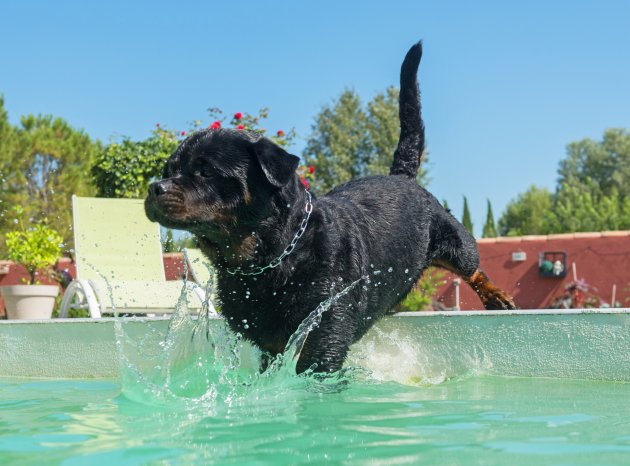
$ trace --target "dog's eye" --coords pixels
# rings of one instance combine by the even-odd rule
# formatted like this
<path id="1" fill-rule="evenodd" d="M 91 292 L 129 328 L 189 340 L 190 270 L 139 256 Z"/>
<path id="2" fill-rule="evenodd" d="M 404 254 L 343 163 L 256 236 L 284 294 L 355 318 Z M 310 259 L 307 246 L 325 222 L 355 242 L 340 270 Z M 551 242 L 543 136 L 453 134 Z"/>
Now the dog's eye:
<path id="1" fill-rule="evenodd" d="M 207 166 L 199 166 L 193 173 L 197 176 L 206 177 L 210 177 L 214 175 L 214 173 L 211 167 Z"/>

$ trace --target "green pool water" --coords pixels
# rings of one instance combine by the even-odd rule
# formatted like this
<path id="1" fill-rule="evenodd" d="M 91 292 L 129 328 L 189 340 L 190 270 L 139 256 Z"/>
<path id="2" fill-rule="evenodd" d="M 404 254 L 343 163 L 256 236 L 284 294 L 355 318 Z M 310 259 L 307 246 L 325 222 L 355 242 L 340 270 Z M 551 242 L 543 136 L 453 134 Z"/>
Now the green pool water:
<path id="1" fill-rule="evenodd" d="M 116 356 L 116 379 L 45 379 L 0 377 L 0 465 L 166 465 L 247 464 L 450 465 L 630 465 L 630 385 L 627 381 L 627 319 L 621 315 L 539 316 L 515 317 L 517 326 L 500 317 L 476 318 L 463 325 L 449 317 L 427 320 L 419 327 L 394 320 L 387 321 L 353 353 L 343 371 L 329 376 L 295 375 L 295 365 L 304 341 L 330 303 L 326 301 L 307 318 L 291 339 L 284 354 L 260 375 L 257 351 L 228 330 L 226 322 L 206 317 L 192 320 L 184 308 L 177 310 L 163 334 L 155 324 L 113 320 L 115 347 L 106 347 Z M 5 341 L 10 344 L 44 341 L 39 359 L 55 365 L 55 372 L 81 358 L 89 346 L 78 345 L 69 326 L 10 326 L 5 329 Z M 506 377 L 506 372 L 517 369 L 528 375 L 534 365 L 557 377 Z M 99 353 L 93 347 L 87 358 L 94 373 L 99 373 Z M 13 367 L 21 361 L 7 343 L 5 354 Z M 94 338 L 93 326 L 86 322 L 79 328 Z M 57 341 L 74 342 L 71 346 L 50 350 Z M 567 374 L 586 374 L 589 379 L 575 380 Z M 609 377 L 606 381 L 596 379 L 600 369 Z"/>
<path id="2" fill-rule="evenodd" d="M 547 379 L 470 376 L 433 385 L 415 386 L 374 382 L 364 376 L 350 380 L 345 389 L 328 392 L 315 380 L 296 377 L 280 381 L 213 402 L 190 405 L 134 401 L 121 392 L 121 384 L 117 381 L 0 379 L 0 465 L 96 465 L 281 464 L 387 464 L 608 465 L 624 465 L 630 462 L 630 385 L 623 383 Z"/>

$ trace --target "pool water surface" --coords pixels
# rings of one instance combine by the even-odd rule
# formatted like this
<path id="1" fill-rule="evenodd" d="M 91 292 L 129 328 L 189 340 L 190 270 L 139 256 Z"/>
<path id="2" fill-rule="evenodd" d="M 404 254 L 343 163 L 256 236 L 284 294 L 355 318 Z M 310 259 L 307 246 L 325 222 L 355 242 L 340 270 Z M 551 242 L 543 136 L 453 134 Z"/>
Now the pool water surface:
<path id="1" fill-rule="evenodd" d="M 194 403 L 156 402 L 149 394 L 142 400 L 142 390 L 128 394 L 118 381 L 0 379 L 0 465 L 66 465 L 305 464 L 508 464 L 512 465 L 627 464 L 630 457 L 630 384 L 560 379 L 465 376 L 437 384 L 412 386 L 370 380 L 369 374 L 347 374 L 344 386 L 328 390 L 329 384 L 308 377 L 284 376 L 266 384 L 226 392 Z"/>

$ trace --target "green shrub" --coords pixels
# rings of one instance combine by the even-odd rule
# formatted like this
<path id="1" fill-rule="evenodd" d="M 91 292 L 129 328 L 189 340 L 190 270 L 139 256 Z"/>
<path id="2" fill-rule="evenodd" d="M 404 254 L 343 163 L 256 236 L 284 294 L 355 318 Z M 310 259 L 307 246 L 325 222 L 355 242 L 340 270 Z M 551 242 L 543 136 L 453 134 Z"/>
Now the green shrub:
<path id="1" fill-rule="evenodd" d="M 411 312 L 427 310 L 431 310 L 431 305 L 434 299 L 438 289 L 443 283 L 442 279 L 445 274 L 444 271 L 432 267 L 427 269 L 421 278 L 403 301 L 401 302 L 396 310 L 399 312 Z"/>
<path id="2" fill-rule="evenodd" d="M 63 239 L 58 232 L 43 223 L 37 224 L 25 229 L 20 222 L 20 229 L 6 234 L 6 244 L 8 252 L 8 258 L 13 261 L 24 266 L 28 272 L 30 277 L 28 284 L 34 284 L 38 283 L 37 276 L 38 271 L 42 271 L 50 276 L 52 273 L 52 268 L 60 256 Z M 20 213 L 18 208 L 15 213 Z"/>

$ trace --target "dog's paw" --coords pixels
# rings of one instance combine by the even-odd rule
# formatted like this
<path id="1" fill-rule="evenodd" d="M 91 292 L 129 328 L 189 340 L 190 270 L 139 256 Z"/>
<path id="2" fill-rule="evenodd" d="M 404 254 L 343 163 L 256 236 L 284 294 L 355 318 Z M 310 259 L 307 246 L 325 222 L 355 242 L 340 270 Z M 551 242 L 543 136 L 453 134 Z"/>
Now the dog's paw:
<path id="1" fill-rule="evenodd" d="M 491 295 L 485 300 L 484 305 L 486 310 L 516 310 L 517 308 L 512 299 L 506 294 L 502 292 L 498 292 Z"/>

